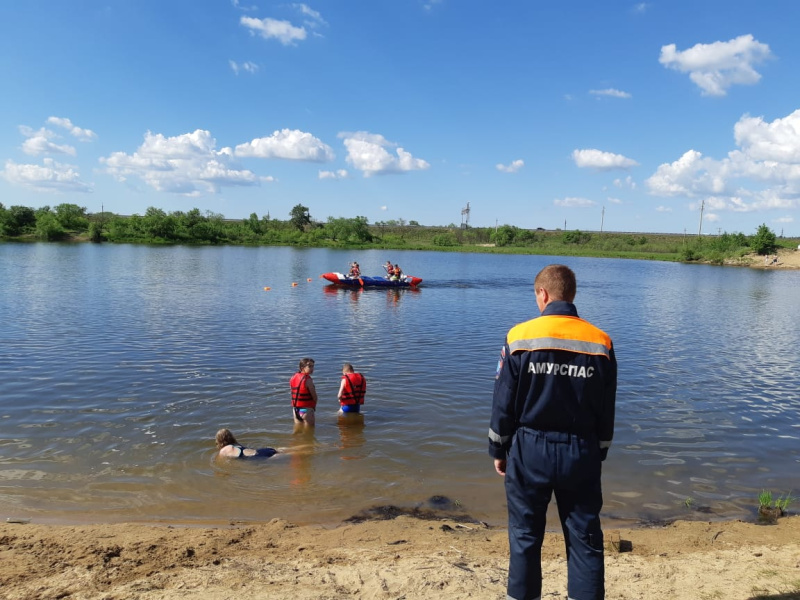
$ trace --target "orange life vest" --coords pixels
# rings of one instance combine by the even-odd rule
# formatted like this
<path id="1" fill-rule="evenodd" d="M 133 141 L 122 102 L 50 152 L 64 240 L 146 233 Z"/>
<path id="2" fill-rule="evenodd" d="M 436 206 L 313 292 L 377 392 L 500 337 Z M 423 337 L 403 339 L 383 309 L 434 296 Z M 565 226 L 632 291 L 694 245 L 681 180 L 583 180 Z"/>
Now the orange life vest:
<path id="1" fill-rule="evenodd" d="M 345 383 L 340 400 L 340 405 L 360 405 L 364 403 L 364 398 L 366 390 L 366 379 L 359 373 L 349 373 L 342 376 L 345 381 Z"/>
<path id="2" fill-rule="evenodd" d="M 292 406 L 295 408 L 316 408 L 316 403 L 307 386 L 306 381 L 310 375 L 299 372 L 294 374 L 290 381 L 292 397 Z"/>

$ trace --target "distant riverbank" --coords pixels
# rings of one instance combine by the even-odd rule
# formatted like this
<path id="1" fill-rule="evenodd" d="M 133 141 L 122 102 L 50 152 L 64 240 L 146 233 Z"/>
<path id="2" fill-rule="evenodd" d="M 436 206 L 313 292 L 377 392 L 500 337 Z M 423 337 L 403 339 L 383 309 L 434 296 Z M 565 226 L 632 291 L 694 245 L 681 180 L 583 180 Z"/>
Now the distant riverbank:
<path id="1" fill-rule="evenodd" d="M 391 221 L 370 224 L 365 217 L 331 218 L 324 221 L 313 220 L 306 206 L 294 206 L 289 220 L 279 220 L 253 213 L 246 220 L 227 219 L 221 214 L 196 209 L 168 213 L 155 207 L 149 207 L 144 215 L 87 214 L 85 209 L 71 203 L 37 209 L 15 206 L 7 209 L 0 204 L 0 239 L 24 241 L 81 241 L 167 245 L 182 244 L 310 247 L 355 250 L 377 249 L 394 250 L 421 250 L 614 258 L 719 264 L 751 264 L 750 255 L 771 255 L 782 250 L 797 249 L 800 238 L 779 238 L 764 224 L 757 227 L 754 234 L 720 232 L 716 235 L 620 232 L 600 231 L 526 229 L 506 224 L 493 227 L 471 227 L 466 225 L 424 226 L 414 221 Z"/>

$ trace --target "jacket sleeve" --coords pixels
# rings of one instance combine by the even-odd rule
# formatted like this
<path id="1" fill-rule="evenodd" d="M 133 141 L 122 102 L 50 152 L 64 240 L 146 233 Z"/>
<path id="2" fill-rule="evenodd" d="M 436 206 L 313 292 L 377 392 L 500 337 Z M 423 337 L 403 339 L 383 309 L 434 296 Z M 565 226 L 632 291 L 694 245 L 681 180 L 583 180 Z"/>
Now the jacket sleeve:
<path id="1" fill-rule="evenodd" d="M 610 352 L 610 364 L 607 371 L 605 379 L 604 393 L 602 401 L 602 414 L 598 424 L 599 428 L 598 433 L 601 455 L 601 460 L 605 460 L 611 445 L 613 437 L 615 420 L 615 406 L 617 383 L 617 365 L 613 345 Z"/>
<path id="2" fill-rule="evenodd" d="M 497 368 L 494 389 L 489 434 L 489 454 L 496 459 L 505 459 L 517 426 L 517 417 L 515 409 L 515 399 L 517 386 L 518 372 L 517 360 L 511 355 L 507 344 L 502 348 Z"/>

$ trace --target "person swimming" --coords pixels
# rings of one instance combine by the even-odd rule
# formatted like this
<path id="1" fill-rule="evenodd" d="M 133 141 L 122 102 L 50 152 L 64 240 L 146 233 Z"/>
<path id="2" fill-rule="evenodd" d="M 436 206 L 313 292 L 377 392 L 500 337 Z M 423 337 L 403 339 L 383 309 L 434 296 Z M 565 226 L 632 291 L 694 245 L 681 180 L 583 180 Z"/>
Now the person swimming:
<path id="1" fill-rule="evenodd" d="M 218 431 L 216 435 L 216 446 L 218 450 L 218 456 L 228 458 L 254 458 L 259 457 L 264 458 L 268 458 L 276 454 L 277 450 L 268 447 L 256 449 L 247 447 L 238 443 L 235 437 L 229 429 L 223 428 Z"/>

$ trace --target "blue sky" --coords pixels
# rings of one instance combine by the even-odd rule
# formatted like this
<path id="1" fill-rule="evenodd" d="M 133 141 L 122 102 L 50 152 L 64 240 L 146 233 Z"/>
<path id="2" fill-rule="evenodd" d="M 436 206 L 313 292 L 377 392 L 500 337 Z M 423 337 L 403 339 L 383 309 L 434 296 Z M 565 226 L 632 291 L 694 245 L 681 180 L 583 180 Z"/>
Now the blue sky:
<path id="1" fill-rule="evenodd" d="M 197 208 L 240 219 L 255 213 L 285 220 L 296 203 L 308 207 L 313 218 L 365 216 L 371 222 L 405 219 L 428 225 L 460 224 L 469 202 L 469 224 L 617 231 L 695 233 L 702 232 L 754 232 L 761 223 L 786 236 L 800 236 L 800 35 L 800 1 L 783 0 L 755 3 L 736 0 L 665 0 L 639 3 L 622 1 L 310 0 L 306 3 L 236 0 L 27 0 L 0 4 L 0 203 L 35 207 L 74 202 L 91 212 L 144 213 L 151 205 L 169 212 Z"/>

